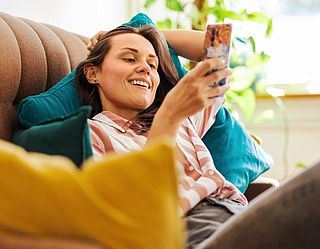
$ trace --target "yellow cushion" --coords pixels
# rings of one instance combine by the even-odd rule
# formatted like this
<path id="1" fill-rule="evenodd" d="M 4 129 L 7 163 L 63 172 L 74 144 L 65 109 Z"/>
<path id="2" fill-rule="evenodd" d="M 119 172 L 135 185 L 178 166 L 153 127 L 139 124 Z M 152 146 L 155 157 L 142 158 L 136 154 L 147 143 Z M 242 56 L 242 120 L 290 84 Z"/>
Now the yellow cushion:
<path id="1" fill-rule="evenodd" d="M 81 171 L 67 158 L 27 152 L 21 148 L 0 139 L 0 231 L 4 233 L 19 233 L 44 236 L 60 236 L 93 240 L 112 248 L 128 248 L 132 249 L 157 248 L 175 249 L 184 247 L 183 234 L 183 225 L 178 213 L 177 179 L 175 169 L 175 155 L 172 145 L 165 142 L 160 142 L 141 151 L 123 155 L 106 155 L 103 159 L 98 161 L 90 160 L 85 162 Z"/>

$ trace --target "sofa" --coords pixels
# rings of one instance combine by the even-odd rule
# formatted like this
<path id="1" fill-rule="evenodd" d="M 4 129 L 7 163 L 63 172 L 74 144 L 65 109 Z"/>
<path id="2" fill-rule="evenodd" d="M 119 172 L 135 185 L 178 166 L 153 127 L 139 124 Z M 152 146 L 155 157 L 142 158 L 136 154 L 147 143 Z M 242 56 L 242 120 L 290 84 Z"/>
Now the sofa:
<path id="1" fill-rule="evenodd" d="M 51 87 L 74 69 L 80 61 L 86 57 L 87 52 L 86 45 L 89 39 L 86 37 L 66 31 L 60 28 L 50 25 L 36 22 L 23 18 L 16 17 L 0 12 L 0 82 L 0 111 L 1 115 L 0 122 L 0 139 L 10 141 L 14 132 L 18 126 L 17 109 L 20 101 L 28 96 L 38 94 L 45 91 Z M 79 241 L 74 239 L 68 239 L 40 238 L 10 234 L 10 235 L 0 235 L 0 248 L 48 248 L 101 248 L 100 246 L 90 242 Z M 276 182 L 271 179 L 259 177 L 255 182 L 251 183 L 245 194 L 249 201 L 267 189 L 275 186 Z"/>

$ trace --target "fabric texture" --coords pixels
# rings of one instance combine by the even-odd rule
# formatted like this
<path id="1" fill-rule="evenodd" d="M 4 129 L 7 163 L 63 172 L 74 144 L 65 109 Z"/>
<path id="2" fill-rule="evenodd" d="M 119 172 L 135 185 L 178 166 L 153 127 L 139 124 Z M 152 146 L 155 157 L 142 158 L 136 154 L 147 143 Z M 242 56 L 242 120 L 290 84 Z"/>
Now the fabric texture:
<path id="1" fill-rule="evenodd" d="M 87 106 L 82 106 L 76 113 L 64 118 L 63 118 L 46 123 L 33 126 L 27 129 L 21 129 L 16 132 L 12 140 L 14 143 L 23 147 L 28 151 L 37 152 L 53 155 L 61 155 L 70 158 L 79 167 L 83 161 L 92 155 L 92 150 L 89 138 L 87 119 L 90 115 L 91 107 Z"/>
<path id="2" fill-rule="evenodd" d="M 184 249 L 183 232 L 183 224 L 178 215 L 178 198 L 176 186 L 177 180 L 175 169 L 175 155 L 172 143 L 164 141 L 153 144 L 141 151 L 123 155 L 107 155 L 98 161 L 86 160 L 81 171 L 71 161 L 64 157 L 27 152 L 23 149 L 11 143 L 0 140 L 0 173 L 1 177 L 0 186 L 0 233 L 13 233 L 50 237 L 65 237 L 98 241 L 107 248 L 158 249 Z M 150 188 L 150 184 L 155 184 L 157 188 Z"/>
<path id="3" fill-rule="evenodd" d="M 217 169 L 223 174 L 226 179 L 234 184 L 239 190 L 243 192 L 247 189 L 248 185 L 260 175 L 269 169 L 273 163 L 271 156 L 265 152 L 263 148 L 255 141 L 235 118 L 231 115 L 227 109 L 223 107 L 219 111 L 216 116 L 216 121 L 206 134 L 203 139 L 212 156 Z"/>

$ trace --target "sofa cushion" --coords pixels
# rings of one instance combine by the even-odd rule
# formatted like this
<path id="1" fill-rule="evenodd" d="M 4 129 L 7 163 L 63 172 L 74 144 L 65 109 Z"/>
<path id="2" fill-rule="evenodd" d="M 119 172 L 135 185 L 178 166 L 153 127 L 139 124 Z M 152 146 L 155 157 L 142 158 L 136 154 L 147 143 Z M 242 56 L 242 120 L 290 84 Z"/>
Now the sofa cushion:
<path id="1" fill-rule="evenodd" d="M 65 237 L 98 241 L 107 248 L 138 248 L 142 249 L 157 248 L 166 248 L 170 249 L 183 248 L 182 221 L 178 215 L 177 179 L 175 169 L 175 158 L 173 146 L 166 142 L 160 142 L 149 147 L 144 150 L 124 155 L 107 155 L 98 161 L 90 160 L 86 161 L 81 170 L 65 157 L 57 156 L 52 156 L 36 153 L 29 153 L 16 145 L 0 140 L 0 173 L 1 177 L 0 186 L 0 233 L 14 233 L 46 237 Z"/>
<path id="2" fill-rule="evenodd" d="M 27 129 L 20 129 L 14 134 L 12 142 L 23 147 L 28 151 L 39 152 L 52 155 L 62 155 L 71 159 L 76 165 L 80 166 L 85 159 L 92 155 L 92 149 L 90 141 L 87 120 L 91 111 L 91 107 L 87 106 L 83 106 L 74 114 L 48 122 L 38 124 Z"/>

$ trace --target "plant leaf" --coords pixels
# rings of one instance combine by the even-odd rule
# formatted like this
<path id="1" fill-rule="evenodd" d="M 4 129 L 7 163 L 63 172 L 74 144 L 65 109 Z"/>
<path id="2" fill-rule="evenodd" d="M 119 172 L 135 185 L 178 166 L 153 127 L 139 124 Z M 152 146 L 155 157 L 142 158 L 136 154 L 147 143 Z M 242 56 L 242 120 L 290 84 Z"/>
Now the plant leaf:
<path id="1" fill-rule="evenodd" d="M 272 33 L 273 29 L 273 22 L 271 18 L 270 19 L 267 26 L 266 35 L 268 37 L 270 37 Z"/>
<path id="2" fill-rule="evenodd" d="M 256 50 L 256 47 L 254 38 L 253 38 L 251 35 L 248 39 L 251 45 L 253 53 L 254 52 L 255 54 Z"/>
<path id="3" fill-rule="evenodd" d="M 182 12 L 183 10 L 183 8 L 179 0 L 166 0 L 166 7 L 171 10 L 179 12 Z"/>
<path id="4" fill-rule="evenodd" d="M 151 7 L 156 1 L 157 0 L 146 0 L 144 4 L 144 8 L 147 9 Z"/>
<path id="5" fill-rule="evenodd" d="M 171 19 L 168 18 L 162 21 L 158 21 L 156 22 L 156 26 L 160 29 L 172 29 L 173 27 L 173 23 Z"/>
<path id="6" fill-rule="evenodd" d="M 228 18 L 234 20 L 244 21 L 248 18 L 247 17 L 246 13 L 242 12 L 243 13 L 239 13 L 232 11 L 223 9 L 221 10 L 220 11 L 220 18 L 224 18 L 222 19 Z"/>
<path id="7" fill-rule="evenodd" d="M 264 24 L 268 24 L 270 19 L 270 17 L 269 17 L 263 13 L 261 12 L 253 12 L 248 14 L 248 20 L 251 21 L 258 23 Z"/>

